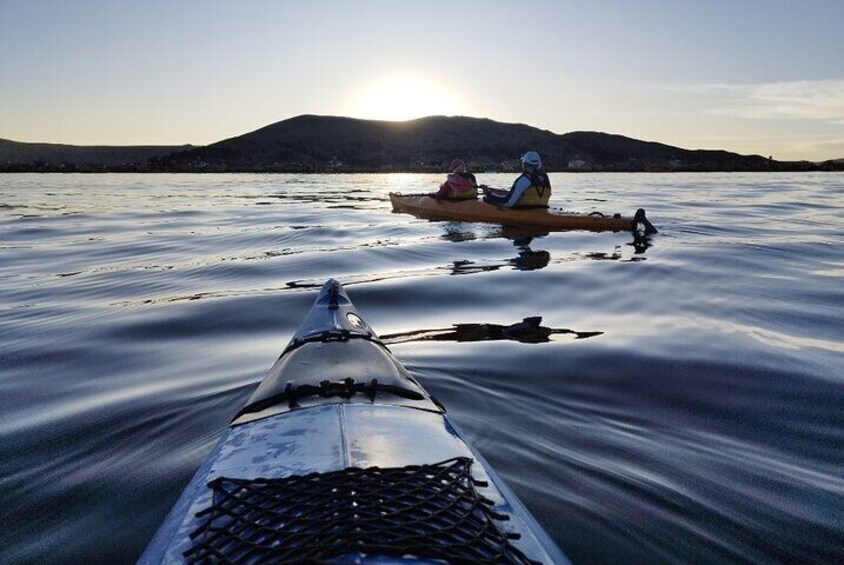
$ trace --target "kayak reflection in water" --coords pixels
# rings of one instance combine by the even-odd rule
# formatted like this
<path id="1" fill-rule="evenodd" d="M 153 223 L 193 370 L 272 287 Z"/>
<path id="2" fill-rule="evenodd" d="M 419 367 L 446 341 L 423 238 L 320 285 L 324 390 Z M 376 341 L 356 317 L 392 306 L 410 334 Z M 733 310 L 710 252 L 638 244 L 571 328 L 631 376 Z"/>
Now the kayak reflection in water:
<path id="1" fill-rule="evenodd" d="M 633 236 L 633 240 L 630 244 L 634 249 L 634 254 L 639 255 L 644 254 L 648 248 L 652 246 L 651 239 L 649 235 L 645 235 L 634 232 Z"/>
<path id="2" fill-rule="evenodd" d="M 450 164 L 446 181 L 441 185 L 438 192 L 430 195 L 437 200 L 473 200 L 477 199 L 477 181 L 474 174 L 467 172 L 467 168 L 466 164 L 462 159 L 456 158 Z"/>
<path id="3" fill-rule="evenodd" d="M 444 341 L 467 342 L 507 340 L 517 341 L 523 343 L 544 343 L 552 341 L 550 336 L 554 334 L 567 334 L 574 335 L 576 339 L 583 339 L 603 334 L 603 332 L 579 332 L 568 329 L 558 329 L 541 326 L 542 316 L 526 317 L 520 322 L 507 326 L 495 324 L 479 324 L 475 323 L 461 324 L 454 324 L 451 328 L 427 329 L 384 335 L 380 337 L 385 344 L 394 344 L 415 341 Z"/>
<path id="4" fill-rule="evenodd" d="M 484 201 L 490 203 L 510 208 L 547 207 L 552 191 L 550 181 L 547 174 L 541 167 L 540 155 L 534 151 L 529 151 L 521 157 L 522 173 L 514 182 L 510 190 L 505 191 L 480 185 L 485 194 Z"/>

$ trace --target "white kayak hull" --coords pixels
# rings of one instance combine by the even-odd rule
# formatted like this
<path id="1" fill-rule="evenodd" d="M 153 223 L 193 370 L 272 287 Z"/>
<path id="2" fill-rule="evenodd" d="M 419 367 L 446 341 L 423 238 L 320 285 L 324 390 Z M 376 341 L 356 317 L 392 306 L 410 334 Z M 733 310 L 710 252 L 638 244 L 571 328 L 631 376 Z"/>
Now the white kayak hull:
<path id="1" fill-rule="evenodd" d="M 415 516 L 426 542 L 419 544 L 417 525 L 403 526 L 399 521 L 414 513 L 407 501 L 385 502 L 383 513 L 379 509 L 380 501 L 358 500 L 382 515 L 400 508 L 384 533 L 355 513 L 331 526 L 329 541 L 313 544 L 309 525 L 292 527 L 289 518 L 267 518 L 261 513 L 256 525 L 228 517 L 231 507 L 209 519 L 209 513 L 219 501 L 222 483 L 282 487 L 298 479 L 295 495 L 308 497 L 308 485 L 343 477 L 345 473 L 361 472 L 359 491 L 376 492 L 362 482 L 373 475 L 405 476 L 452 461 L 466 465 L 468 479 L 459 483 L 462 498 L 472 498 L 474 523 L 496 531 L 475 554 L 492 562 L 535 563 L 568 563 L 566 557 L 484 459 L 470 447 L 441 407 L 427 393 L 415 394 L 418 383 L 401 369 L 392 382 L 387 370 L 360 377 L 369 389 L 347 382 L 341 386 L 325 380 L 317 388 L 319 392 L 309 396 L 310 385 L 299 385 L 296 396 L 289 383 L 272 385 L 280 376 L 309 374 L 314 359 L 329 359 L 328 372 L 344 366 L 360 369 L 360 350 L 374 349 L 376 359 L 395 360 L 354 310 L 336 282 L 334 309 L 324 300 L 330 284 L 323 289 L 311 314 L 250 402 L 235 419 L 190 482 L 141 557 L 139 563 L 225 562 L 217 553 L 226 553 L 233 562 L 268 562 L 286 562 L 316 558 L 330 562 L 357 563 L 390 563 L 447 561 L 472 562 L 447 532 L 437 531 L 439 517 Z M 304 513 L 323 512 L 340 515 L 349 510 L 338 490 L 335 499 L 301 502 Z M 428 499 L 426 487 L 416 487 L 419 492 L 407 493 L 409 500 Z M 221 542 L 227 528 L 249 531 Z M 409 488 L 387 484 L 401 499 Z M 276 545 L 252 549 L 270 537 Z M 407 379 L 408 393 L 393 387 Z M 297 515 L 296 507 L 285 509 L 284 516 Z M 344 352 L 353 357 L 347 365 L 341 363 Z M 394 525 L 400 530 L 410 532 L 395 536 Z M 277 533 L 293 527 L 294 534 Z M 248 549 L 237 546 L 242 537 Z M 433 481 L 433 490 L 439 489 L 441 482 Z M 375 482 L 388 482 L 383 476 Z"/>

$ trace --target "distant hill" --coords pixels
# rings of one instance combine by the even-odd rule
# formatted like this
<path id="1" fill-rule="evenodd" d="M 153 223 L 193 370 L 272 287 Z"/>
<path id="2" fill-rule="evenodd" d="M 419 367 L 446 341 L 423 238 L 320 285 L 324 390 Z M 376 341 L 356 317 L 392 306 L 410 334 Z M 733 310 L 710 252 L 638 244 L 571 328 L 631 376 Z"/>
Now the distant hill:
<path id="1" fill-rule="evenodd" d="M 110 170 L 121 169 L 129 170 L 136 169 L 146 169 L 150 159 L 159 157 L 192 148 L 192 146 L 82 146 L 42 143 L 29 143 L 0 139 L 0 171 L 5 169 L 28 170 L 62 170 L 69 171 L 80 170 L 84 171 L 102 169 Z"/>
<path id="2" fill-rule="evenodd" d="M 550 171 L 757 171 L 810 169 L 814 164 L 777 162 L 758 155 L 745 156 L 724 151 L 690 150 L 598 132 L 575 132 L 562 135 L 522 124 L 502 123 L 487 119 L 437 116 L 402 122 L 364 120 L 341 117 L 303 115 L 270 125 L 250 133 L 191 150 L 177 153 L 156 160 L 152 167 L 164 171 L 345 171 L 349 172 L 426 171 L 442 171 L 454 157 L 462 157 L 474 171 L 509 171 L 517 168 L 519 156 L 527 150 L 536 150 L 542 155 L 545 168 Z"/>
<path id="3" fill-rule="evenodd" d="M 519 156 L 528 150 L 538 150 L 548 171 L 769 171 L 835 169 L 844 170 L 844 165 L 834 163 L 782 162 L 755 155 L 746 155 L 714 150 L 691 150 L 599 132 L 578 132 L 559 134 L 522 124 L 503 123 L 480 118 L 435 116 L 400 122 L 365 120 L 342 117 L 303 115 L 272 124 L 252 132 L 205 146 L 90 147 L 22 143 L 0 140 L 0 170 L 129 170 L 170 172 L 442 172 L 453 158 L 460 157 L 468 162 L 470 169 L 480 172 L 517 170 Z"/>

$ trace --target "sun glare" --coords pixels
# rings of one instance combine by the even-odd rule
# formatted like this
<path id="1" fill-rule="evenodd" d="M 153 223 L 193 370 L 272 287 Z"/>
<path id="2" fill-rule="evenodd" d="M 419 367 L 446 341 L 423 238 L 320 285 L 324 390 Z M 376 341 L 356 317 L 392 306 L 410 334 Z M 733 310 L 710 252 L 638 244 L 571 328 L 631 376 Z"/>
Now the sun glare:
<path id="1" fill-rule="evenodd" d="M 457 113 L 457 103 L 447 88 L 433 80 L 417 76 L 391 76 L 374 81 L 361 89 L 351 105 L 351 115 L 358 118 L 396 121 L 412 119 L 432 115 L 449 115 Z"/>

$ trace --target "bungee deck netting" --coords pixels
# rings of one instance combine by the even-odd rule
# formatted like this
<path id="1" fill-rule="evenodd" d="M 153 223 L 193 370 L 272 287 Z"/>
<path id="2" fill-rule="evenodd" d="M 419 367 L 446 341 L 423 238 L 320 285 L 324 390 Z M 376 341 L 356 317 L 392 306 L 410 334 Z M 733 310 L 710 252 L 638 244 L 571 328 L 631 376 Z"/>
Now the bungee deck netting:
<path id="1" fill-rule="evenodd" d="M 534 563 L 510 542 L 520 535 L 502 532 L 495 523 L 510 517 L 495 512 L 490 501 L 479 494 L 475 487 L 488 486 L 471 478 L 472 459 L 461 457 L 434 464 L 392 468 L 347 469 L 334 472 L 274 479 L 247 480 L 219 478 L 208 484 L 214 490 L 212 506 L 196 514 L 203 522 L 191 535 L 194 545 L 183 555 L 189 563 L 281 563 L 326 562 L 349 555 L 410 557 L 456 563 Z"/>

